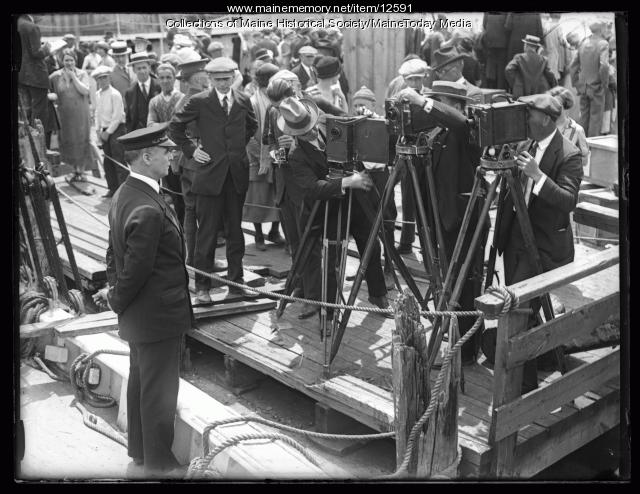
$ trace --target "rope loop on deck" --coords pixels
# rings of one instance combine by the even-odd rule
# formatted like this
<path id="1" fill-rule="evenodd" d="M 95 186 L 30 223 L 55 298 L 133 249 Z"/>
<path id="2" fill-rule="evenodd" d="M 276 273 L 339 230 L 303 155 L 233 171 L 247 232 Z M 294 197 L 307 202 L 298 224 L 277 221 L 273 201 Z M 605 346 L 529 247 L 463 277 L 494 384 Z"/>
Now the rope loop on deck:
<path id="1" fill-rule="evenodd" d="M 485 291 L 485 293 L 489 293 L 502 298 L 504 303 L 499 315 L 494 317 L 486 316 L 484 317 L 488 319 L 500 317 L 517 308 L 519 304 L 519 299 L 515 292 L 507 287 L 503 286 L 495 287 L 497 286 L 489 286 Z"/>
<path id="2" fill-rule="evenodd" d="M 305 447 L 293 439 L 285 435 L 278 433 L 248 433 L 234 436 L 226 440 L 220 444 L 212 451 L 202 457 L 194 458 L 190 463 L 186 478 L 191 479 L 203 477 L 209 477 L 213 476 L 207 473 L 209 466 L 217 455 L 225 449 L 244 441 L 265 439 L 282 441 L 298 451 L 311 463 L 319 468 L 319 462 Z"/>
<path id="3" fill-rule="evenodd" d="M 129 356 L 129 351 L 109 350 L 100 349 L 90 354 L 82 353 L 73 361 L 69 369 L 69 379 L 74 389 L 74 393 L 79 401 L 86 400 L 90 405 L 100 408 L 106 408 L 114 406 L 117 403 L 113 397 L 93 392 L 90 388 L 89 381 L 89 374 L 93 364 L 93 359 L 98 355 L 103 354 L 107 354 L 125 356 Z"/>

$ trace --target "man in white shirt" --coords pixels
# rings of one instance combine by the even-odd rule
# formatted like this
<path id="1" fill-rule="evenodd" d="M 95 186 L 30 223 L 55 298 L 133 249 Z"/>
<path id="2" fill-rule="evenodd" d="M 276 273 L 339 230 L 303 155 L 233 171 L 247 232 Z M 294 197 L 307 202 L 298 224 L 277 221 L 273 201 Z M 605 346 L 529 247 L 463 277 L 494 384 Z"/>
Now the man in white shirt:
<path id="1" fill-rule="evenodd" d="M 95 122 L 98 141 L 102 146 L 105 155 L 103 165 L 105 176 L 109 190 L 104 197 L 112 197 L 119 186 L 126 179 L 128 172 L 123 168 L 116 164 L 113 160 L 124 163 L 124 150 L 117 138 L 125 134 L 125 113 L 122 97 L 118 91 L 111 86 L 110 80 L 111 68 L 103 65 L 93 71 L 92 75 L 95 79 L 97 84 Z"/>

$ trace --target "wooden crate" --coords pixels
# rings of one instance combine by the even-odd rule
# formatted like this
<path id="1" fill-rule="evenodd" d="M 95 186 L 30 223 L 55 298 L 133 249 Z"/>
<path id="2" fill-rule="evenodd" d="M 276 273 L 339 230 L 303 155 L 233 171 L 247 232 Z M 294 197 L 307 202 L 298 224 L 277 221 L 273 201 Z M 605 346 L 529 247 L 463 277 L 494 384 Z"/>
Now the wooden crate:
<path id="1" fill-rule="evenodd" d="M 604 187 L 611 187 L 618 182 L 618 136 L 614 135 L 601 136 L 586 138 L 591 152 L 589 165 L 584 178 L 591 182 Z"/>

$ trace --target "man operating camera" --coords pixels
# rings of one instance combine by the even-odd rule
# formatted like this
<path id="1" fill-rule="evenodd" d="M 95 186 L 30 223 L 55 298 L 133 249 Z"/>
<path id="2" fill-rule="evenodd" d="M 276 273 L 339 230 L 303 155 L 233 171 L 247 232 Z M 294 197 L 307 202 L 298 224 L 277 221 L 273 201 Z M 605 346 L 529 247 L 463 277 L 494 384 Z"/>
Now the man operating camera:
<path id="1" fill-rule="evenodd" d="M 342 207 L 343 217 L 338 216 L 339 201 L 345 197 L 346 189 L 354 189 L 354 193 L 362 195 L 374 185 L 366 172 L 340 173 L 334 179 L 330 171 L 325 152 L 326 140 L 318 125 L 319 111 L 316 105 L 310 100 L 288 97 L 279 104 L 280 115 L 277 126 L 283 133 L 295 137 L 295 142 L 289 154 L 289 162 L 295 185 L 304 196 L 302 224 L 306 224 L 309 220 L 311 210 L 316 200 L 329 201 L 327 236 L 331 240 L 336 240 L 338 220 L 342 222 L 341 231 L 345 232 L 347 207 Z M 376 242 L 365 276 L 369 293 L 369 302 L 381 308 L 388 308 L 387 291 L 380 260 L 380 245 Z M 350 231 L 355 238 L 359 252 L 362 256 L 372 226 L 355 196 L 352 205 L 352 220 L 350 224 Z M 335 249 L 329 249 L 329 259 L 325 265 L 329 267 L 328 278 L 328 301 L 333 302 L 332 298 L 336 292 L 337 284 L 335 273 Z M 313 286 L 305 286 L 305 296 L 310 299 L 321 300 L 321 284 L 319 279 Z M 317 238 L 322 233 L 322 214 L 317 214 L 313 226 L 313 232 Z"/>

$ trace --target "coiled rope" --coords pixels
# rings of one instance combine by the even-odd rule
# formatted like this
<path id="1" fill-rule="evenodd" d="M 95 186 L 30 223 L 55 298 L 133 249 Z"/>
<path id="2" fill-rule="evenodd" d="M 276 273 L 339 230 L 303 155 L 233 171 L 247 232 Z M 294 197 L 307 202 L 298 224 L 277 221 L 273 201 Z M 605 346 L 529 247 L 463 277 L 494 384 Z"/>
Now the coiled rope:
<path id="1" fill-rule="evenodd" d="M 74 360 L 69 369 L 69 379 L 74 389 L 74 392 L 78 400 L 86 400 L 90 405 L 100 408 L 106 408 L 114 406 L 117 402 L 111 396 L 99 394 L 92 391 L 88 382 L 89 374 L 93 364 L 93 359 L 100 354 L 107 354 L 125 356 L 129 356 L 129 351 L 107 350 L 98 350 L 90 354 L 82 353 Z"/>

